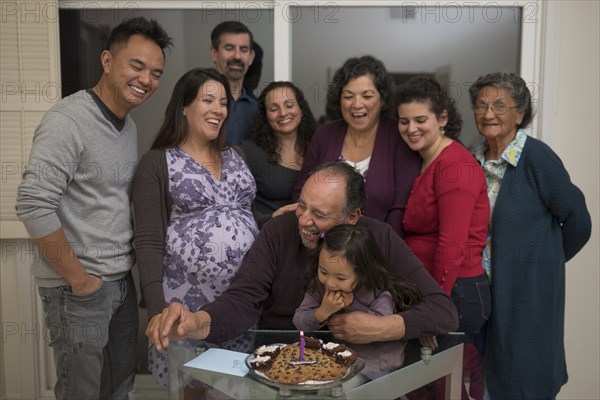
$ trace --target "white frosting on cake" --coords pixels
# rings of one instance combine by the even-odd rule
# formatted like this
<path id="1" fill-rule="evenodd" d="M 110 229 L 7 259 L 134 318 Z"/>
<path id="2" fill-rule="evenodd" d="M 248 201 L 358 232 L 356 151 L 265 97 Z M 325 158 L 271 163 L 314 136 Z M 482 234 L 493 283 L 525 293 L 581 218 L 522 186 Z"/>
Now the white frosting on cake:
<path id="1" fill-rule="evenodd" d="M 275 352 L 280 347 L 277 345 L 264 345 L 260 347 L 256 350 L 257 355 L 258 354 L 261 354 L 267 352 Z"/>
<path id="2" fill-rule="evenodd" d="M 350 351 L 346 350 L 337 354 L 340 356 L 345 357 L 349 357 L 353 354 Z"/>
<path id="3" fill-rule="evenodd" d="M 272 358 L 269 356 L 259 356 L 254 359 L 254 361 L 257 363 L 263 363 L 268 361 Z"/>
<path id="4" fill-rule="evenodd" d="M 339 346 L 339 344 L 338 343 L 330 342 L 328 343 L 323 345 L 322 347 L 328 350 L 331 350 Z"/>

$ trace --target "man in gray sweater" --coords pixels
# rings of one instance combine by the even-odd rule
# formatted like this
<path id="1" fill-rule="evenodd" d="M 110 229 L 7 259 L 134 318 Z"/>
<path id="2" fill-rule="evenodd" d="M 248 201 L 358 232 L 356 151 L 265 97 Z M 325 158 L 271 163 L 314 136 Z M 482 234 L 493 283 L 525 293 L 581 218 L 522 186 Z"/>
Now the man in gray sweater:
<path id="1" fill-rule="evenodd" d="M 135 123 L 128 114 L 130 110 L 146 101 L 158 87 L 165 60 L 164 49 L 172 44 L 171 39 L 156 21 L 138 17 L 124 21 L 112 31 L 106 48 L 100 58 L 104 71 L 97 85 L 89 90 L 82 90 L 61 100 L 46 113 L 36 130 L 28 163 L 18 190 L 16 207 L 17 215 L 24 224 L 39 253 L 32 268 L 42 301 L 55 359 L 57 378 L 55 393 L 57 399 L 92 399 L 103 398 L 126 399 L 133 386 L 138 319 L 135 289 L 130 271 L 135 261 L 132 248 L 133 231 L 130 204 L 131 185 L 137 159 L 137 132 Z"/>

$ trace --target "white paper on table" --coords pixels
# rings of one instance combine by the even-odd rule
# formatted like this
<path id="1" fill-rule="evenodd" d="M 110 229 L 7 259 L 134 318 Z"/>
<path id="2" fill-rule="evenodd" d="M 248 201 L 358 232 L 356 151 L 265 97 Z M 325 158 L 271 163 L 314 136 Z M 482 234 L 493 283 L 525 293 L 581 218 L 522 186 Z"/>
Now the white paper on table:
<path id="1" fill-rule="evenodd" d="M 222 373 L 237 376 L 245 376 L 249 371 L 245 364 L 245 359 L 249 355 L 245 353 L 215 348 L 210 348 L 195 358 L 185 364 L 183 366 L 194 368 Z"/>

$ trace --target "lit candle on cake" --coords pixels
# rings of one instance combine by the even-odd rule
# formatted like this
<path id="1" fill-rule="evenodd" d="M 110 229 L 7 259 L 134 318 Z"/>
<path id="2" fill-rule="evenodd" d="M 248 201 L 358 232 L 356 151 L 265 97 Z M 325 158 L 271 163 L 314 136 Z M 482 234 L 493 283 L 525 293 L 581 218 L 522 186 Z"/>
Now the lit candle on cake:
<path id="1" fill-rule="evenodd" d="M 300 331 L 300 346 L 299 361 L 304 361 L 304 354 L 305 342 L 304 335 L 303 331 Z"/>

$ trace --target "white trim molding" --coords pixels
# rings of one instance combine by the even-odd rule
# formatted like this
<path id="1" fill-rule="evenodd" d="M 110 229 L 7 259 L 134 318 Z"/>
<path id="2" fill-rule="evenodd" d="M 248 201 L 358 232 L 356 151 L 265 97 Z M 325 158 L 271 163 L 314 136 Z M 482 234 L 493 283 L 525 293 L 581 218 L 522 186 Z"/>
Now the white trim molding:
<path id="1" fill-rule="evenodd" d="M 539 85 L 538 107 L 537 130 L 540 139 L 552 147 L 555 143 L 558 108 L 559 64 L 559 45 L 558 47 L 560 32 L 560 1 L 548 1 L 544 3 L 542 30 L 539 40 L 542 46 L 539 57 L 540 63 L 537 69 L 539 73 L 538 79 Z"/>

